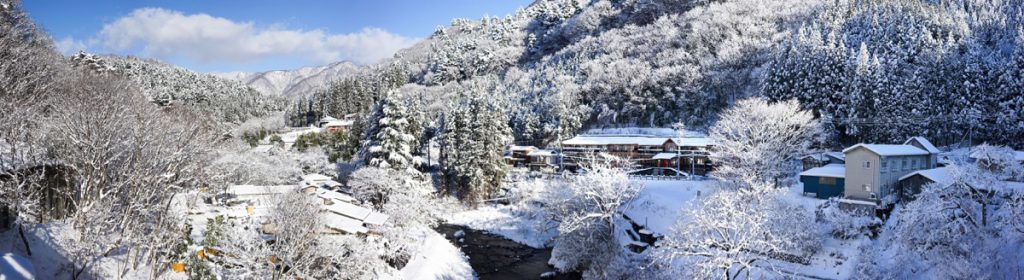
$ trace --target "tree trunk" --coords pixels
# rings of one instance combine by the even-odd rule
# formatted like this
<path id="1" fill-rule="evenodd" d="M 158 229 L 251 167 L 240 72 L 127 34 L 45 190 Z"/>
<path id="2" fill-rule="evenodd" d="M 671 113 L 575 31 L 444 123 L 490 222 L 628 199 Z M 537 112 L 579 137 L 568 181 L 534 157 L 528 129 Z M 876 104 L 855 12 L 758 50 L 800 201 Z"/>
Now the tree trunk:
<path id="1" fill-rule="evenodd" d="M 22 224 L 20 222 L 18 225 L 18 229 L 19 235 L 22 241 L 26 251 L 27 256 L 32 256 L 32 251 L 30 247 L 30 245 L 24 233 Z"/>

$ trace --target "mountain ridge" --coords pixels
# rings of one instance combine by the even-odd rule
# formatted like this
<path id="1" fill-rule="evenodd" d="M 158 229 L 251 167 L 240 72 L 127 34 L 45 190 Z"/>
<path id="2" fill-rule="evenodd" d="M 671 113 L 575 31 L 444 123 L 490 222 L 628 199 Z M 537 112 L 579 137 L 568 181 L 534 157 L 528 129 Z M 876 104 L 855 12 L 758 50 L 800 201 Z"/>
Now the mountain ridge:
<path id="1" fill-rule="evenodd" d="M 328 85 L 331 81 L 342 78 L 355 72 L 363 67 L 348 61 L 341 61 L 319 66 L 310 66 L 287 70 L 274 70 L 262 72 L 243 72 L 217 73 L 212 75 L 241 82 L 265 94 L 289 97 L 299 97 L 308 95 Z"/>

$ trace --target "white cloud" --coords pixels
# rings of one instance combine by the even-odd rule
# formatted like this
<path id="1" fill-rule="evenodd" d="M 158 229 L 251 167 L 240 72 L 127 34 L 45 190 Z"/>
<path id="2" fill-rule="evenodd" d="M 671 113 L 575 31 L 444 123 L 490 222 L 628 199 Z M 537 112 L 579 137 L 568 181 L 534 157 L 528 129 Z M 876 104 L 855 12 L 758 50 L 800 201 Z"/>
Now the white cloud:
<path id="1" fill-rule="evenodd" d="M 274 58 L 300 58 L 317 64 L 345 60 L 361 63 L 372 63 L 391 56 L 400 49 L 411 45 L 417 40 L 390 33 L 380 28 L 365 28 L 358 32 L 346 34 L 329 34 L 321 30 L 309 30 L 287 29 L 279 26 L 259 27 L 251 22 L 236 22 L 228 19 L 202 14 L 185 15 L 180 12 L 158 8 L 143 8 L 104 26 L 100 32 L 99 38 L 107 49 L 115 51 L 125 51 L 140 49 L 144 55 L 161 58 L 182 57 L 200 63 L 247 63 Z"/>
<path id="2" fill-rule="evenodd" d="M 66 37 L 56 42 L 56 46 L 61 53 L 65 55 L 70 55 L 76 53 L 81 50 L 86 50 L 88 45 L 84 42 L 76 40 L 70 37 Z"/>

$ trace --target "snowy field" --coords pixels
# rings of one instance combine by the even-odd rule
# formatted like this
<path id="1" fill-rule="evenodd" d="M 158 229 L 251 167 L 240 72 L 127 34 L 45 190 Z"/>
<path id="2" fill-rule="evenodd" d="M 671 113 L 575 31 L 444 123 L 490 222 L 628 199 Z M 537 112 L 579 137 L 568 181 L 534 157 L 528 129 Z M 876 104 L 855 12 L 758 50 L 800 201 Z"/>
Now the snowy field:
<path id="1" fill-rule="evenodd" d="M 714 181 L 678 181 L 660 180 L 656 181 L 640 180 L 634 182 L 644 183 L 644 189 L 636 200 L 626 208 L 624 214 L 636 222 L 657 234 L 664 234 L 670 231 L 677 222 L 683 219 L 682 210 L 686 207 L 693 207 L 696 200 L 715 191 Z M 545 230 L 542 212 L 538 207 L 520 206 L 514 205 L 486 205 L 479 208 L 453 214 L 448 218 L 448 222 L 490 232 L 532 247 L 539 248 L 547 246 L 557 233 L 551 224 Z M 870 242 L 870 239 L 840 240 L 822 232 L 823 246 L 819 251 L 810 257 L 808 265 L 779 261 L 772 263 L 776 268 L 793 275 L 797 278 L 814 279 L 845 279 L 851 277 L 860 255 L 860 247 Z M 792 186 L 784 199 L 812 215 L 817 207 L 827 201 L 815 198 L 803 196 L 801 193 L 802 185 Z M 768 276 L 759 270 L 752 275 Z"/>

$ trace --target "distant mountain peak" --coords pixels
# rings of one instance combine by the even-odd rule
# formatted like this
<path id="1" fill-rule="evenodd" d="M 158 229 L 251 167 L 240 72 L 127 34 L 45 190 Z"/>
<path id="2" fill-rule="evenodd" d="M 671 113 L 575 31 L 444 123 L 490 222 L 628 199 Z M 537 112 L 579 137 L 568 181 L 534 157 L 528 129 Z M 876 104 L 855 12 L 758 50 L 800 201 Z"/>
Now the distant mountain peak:
<path id="1" fill-rule="evenodd" d="M 325 87 L 331 82 L 356 72 L 361 67 L 349 61 L 341 61 L 319 66 L 311 66 L 288 70 L 275 70 L 251 73 L 245 72 L 219 73 L 214 75 L 239 81 L 265 94 L 292 97 L 309 95 L 320 89 Z"/>

